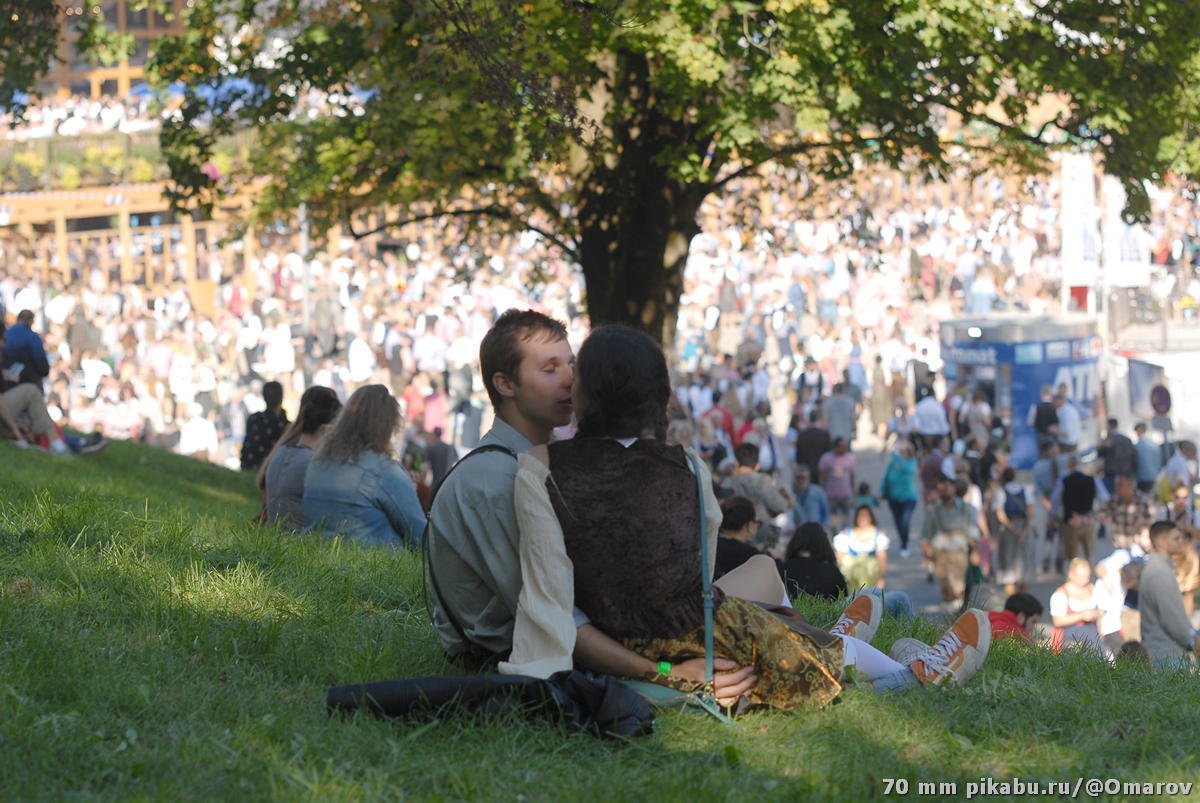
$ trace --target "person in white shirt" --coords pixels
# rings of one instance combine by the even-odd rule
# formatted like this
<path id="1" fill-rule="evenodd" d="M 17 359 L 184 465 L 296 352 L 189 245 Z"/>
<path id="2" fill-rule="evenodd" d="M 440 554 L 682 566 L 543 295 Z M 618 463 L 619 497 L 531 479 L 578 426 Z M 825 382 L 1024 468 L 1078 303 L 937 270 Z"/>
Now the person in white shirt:
<path id="1" fill-rule="evenodd" d="M 1125 608 L 1126 590 L 1122 582 L 1121 571 L 1127 564 L 1144 561 L 1149 547 L 1149 527 L 1136 536 L 1136 540 L 1129 547 L 1116 549 L 1108 556 L 1096 564 L 1095 600 L 1103 614 L 1099 622 L 1099 632 L 1107 647 L 1115 654 L 1127 635 L 1122 633 L 1122 613 Z"/>
<path id="2" fill-rule="evenodd" d="M 1062 451 L 1074 451 L 1078 446 L 1082 433 L 1082 420 L 1078 409 L 1070 403 L 1066 396 L 1061 393 L 1055 397 L 1055 405 L 1058 418 L 1058 440 Z"/>
<path id="3" fill-rule="evenodd" d="M 687 391 L 687 401 L 690 406 L 692 417 L 698 419 L 704 416 L 714 406 L 714 396 L 708 375 L 701 373 L 696 376 L 696 380 Z"/>
<path id="4" fill-rule="evenodd" d="M 920 437 L 926 447 L 935 442 L 938 437 L 950 435 L 950 425 L 944 409 L 931 392 L 920 400 L 915 406 L 913 418 L 913 428 Z"/>
<path id="5" fill-rule="evenodd" d="M 1169 487 L 1173 489 L 1181 484 L 1190 490 L 1196 482 L 1190 464 L 1196 459 L 1197 449 L 1194 443 L 1190 441 L 1180 441 L 1175 452 L 1164 466 L 1164 473 L 1169 483 Z"/>
<path id="6" fill-rule="evenodd" d="M 202 406 L 198 403 L 192 402 L 188 408 L 189 417 L 180 430 L 180 440 L 177 447 L 179 454 L 206 461 L 216 458 L 219 447 L 217 431 L 212 421 L 204 415 Z"/>

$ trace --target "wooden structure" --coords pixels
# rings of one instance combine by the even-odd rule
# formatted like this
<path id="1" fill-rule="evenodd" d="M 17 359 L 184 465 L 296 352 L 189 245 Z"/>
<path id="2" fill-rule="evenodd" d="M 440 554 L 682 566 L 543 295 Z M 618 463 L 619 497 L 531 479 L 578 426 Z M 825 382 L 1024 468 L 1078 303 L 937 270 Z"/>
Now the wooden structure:
<path id="1" fill-rule="evenodd" d="M 3 271 L 9 275 L 66 285 L 99 269 L 109 282 L 137 283 L 149 288 L 169 287 L 182 282 L 189 286 L 241 272 L 245 259 L 254 255 L 254 238 L 251 234 L 239 241 L 225 242 L 233 216 L 242 210 L 228 209 L 214 220 L 196 221 L 190 214 L 172 215 L 163 196 L 161 183 L 120 185 L 72 191 L 0 194 L 0 250 L 4 254 Z M 246 278 L 247 291 L 253 292 L 253 280 Z"/>
<path id="2" fill-rule="evenodd" d="M 95 99 L 105 95 L 125 97 L 134 85 L 144 77 L 144 68 L 154 39 L 165 34 L 179 32 L 181 25 L 181 11 L 191 4 L 186 0 L 167 0 L 174 17 L 169 20 L 153 8 L 135 8 L 131 0 L 64 0 L 59 5 L 61 10 L 58 61 L 51 65 L 51 70 L 37 85 L 44 98 L 51 99 L 57 96 L 80 95 Z M 75 24 L 80 16 L 102 14 L 107 28 L 133 37 L 133 50 L 127 57 L 111 66 L 103 66 L 79 50 Z"/>

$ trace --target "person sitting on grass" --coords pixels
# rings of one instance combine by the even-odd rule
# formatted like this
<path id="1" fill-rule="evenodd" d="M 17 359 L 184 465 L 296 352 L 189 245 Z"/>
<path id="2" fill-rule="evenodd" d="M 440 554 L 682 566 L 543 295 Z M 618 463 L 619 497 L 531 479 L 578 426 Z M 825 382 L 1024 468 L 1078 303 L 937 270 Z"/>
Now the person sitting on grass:
<path id="1" fill-rule="evenodd" d="M 1052 647 L 1056 652 L 1073 642 L 1081 645 L 1086 649 L 1093 649 L 1103 653 L 1107 651 L 1100 637 L 1098 623 L 1104 612 L 1097 605 L 1091 567 L 1085 558 L 1075 557 L 1068 564 L 1067 581 L 1052 594 L 1049 607 L 1054 629 L 1052 636 Z"/>
<path id="2" fill-rule="evenodd" d="M 449 660 L 472 669 L 492 668 L 511 652 L 514 622 L 523 581 L 514 498 L 517 454 L 550 441 L 555 428 L 570 424 L 573 410 L 571 399 L 575 360 L 563 323 L 535 311 L 511 309 L 502 314 L 481 341 L 479 359 L 482 381 L 495 412 L 495 423 L 473 452 L 462 458 L 449 473 L 432 501 L 427 534 L 427 575 L 434 602 L 434 626 Z M 630 677 L 653 671 L 660 657 L 648 658 L 633 652 L 593 625 L 582 611 L 574 611 L 576 665 L 593 672 Z M 719 700 L 734 701 L 756 683 L 753 667 L 717 658 L 712 691 Z M 705 660 L 699 657 L 674 663 L 669 671 L 673 677 L 696 682 L 704 681 Z"/>
<path id="3" fill-rule="evenodd" d="M 269 524 L 277 524 L 285 529 L 302 530 L 306 525 L 303 506 L 305 476 L 314 448 L 342 406 L 335 392 L 325 386 L 314 386 L 307 389 L 302 396 L 296 419 L 289 424 L 258 471 L 258 486 L 264 495 L 263 522 Z"/>
<path id="4" fill-rule="evenodd" d="M 107 440 L 97 435 L 87 437 L 64 435 L 55 424 L 49 412 L 41 387 L 40 380 L 21 381 L 21 373 L 5 368 L 0 373 L 0 430 L 19 448 L 29 448 L 43 438 L 50 454 L 69 457 L 73 452 L 88 453 L 102 450 L 107 444 Z M 0 349 L 6 344 L 6 330 L 0 321 Z"/>
<path id="5" fill-rule="evenodd" d="M 738 568 L 748 560 L 763 555 L 751 545 L 759 526 L 754 503 L 745 496 L 735 495 L 721 501 L 721 526 L 716 551 L 716 564 L 714 578 L 718 578 Z"/>
<path id="6" fill-rule="evenodd" d="M 1044 611 L 1042 604 L 1030 594 L 1023 592 L 1018 592 L 1008 596 L 1003 611 L 990 611 L 988 615 L 992 630 L 993 638 L 1010 637 L 1028 643 L 1033 643 L 1031 630 Z"/>
<path id="7" fill-rule="evenodd" d="M 573 397 L 579 423 L 577 437 L 519 455 L 515 497 L 525 581 L 520 597 L 511 656 L 501 671 L 545 676 L 571 667 L 575 631 L 572 609 L 577 604 L 595 624 L 635 652 L 662 662 L 657 670 L 642 674 L 639 679 L 679 686 L 669 673 L 672 663 L 705 655 L 701 571 L 711 572 L 719 523 L 710 519 L 707 532 L 700 532 L 700 511 L 718 509 L 703 462 L 690 451 L 664 443 L 670 385 L 664 353 L 650 337 L 627 327 L 609 325 L 593 331 L 580 349 Z M 782 708 L 828 704 L 840 694 L 843 671 L 853 666 L 878 690 L 965 682 L 982 664 L 990 644 L 990 627 L 983 611 L 968 610 L 937 644 L 918 653 L 902 665 L 868 644 L 882 613 L 882 601 L 870 594 L 856 597 L 830 632 L 799 622 L 791 626 L 750 601 L 771 602 L 770 596 L 736 592 L 719 580 L 713 590 L 715 655 L 756 668 L 759 680 L 746 696 L 750 704 Z M 711 545 L 709 566 L 701 565 L 700 537 Z"/>
<path id="8" fill-rule="evenodd" d="M 1151 665 L 1150 655 L 1146 647 L 1140 641 L 1132 640 L 1123 643 L 1117 652 L 1116 659 L 1122 661 L 1141 666 L 1148 667 Z"/>
<path id="9" fill-rule="evenodd" d="M 1186 547 L 1184 536 L 1172 521 L 1160 521 L 1151 525 L 1150 532 L 1151 551 L 1147 556 L 1138 586 L 1138 608 L 1141 620 L 1141 639 L 1155 665 L 1164 666 L 1183 666 L 1189 664 L 1188 652 L 1200 652 L 1200 634 L 1192 625 L 1185 611 L 1176 576 L 1174 557 Z"/>
<path id="10" fill-rule="evenodd" d="M 849 595 L 847 584 L 837 564 L 837 557 L 825 528 L 817 522 L 806 522 L 797 529 L 788 543 L 785 559 L 782 561 L 788 592 L 793 598 L 802 594 L 831 599 Z"/>
<path id="11" fill-rule="evenodd" d="M 850 588 L 856 591 L 863 588 L 884 588 L 889 538 L 878 525 L 873 508 L 865 504 L 855 508 L 853 520 L 850 525 L 834 537 L 833 546 L 837 555 L 839 567 Z"/>
<path id="12" fill-rule="evenodd" d="M 362 386 L 353 393 L 311 458 L 304 480 L 303 513 L 309 529 L 331 535 L 340 534 L 369 546 L 418 547 L 423 532 L 425 517 L 412 479 L 395 459 L 393 442 L 404 421 L 398 403 L 384 385 Z"/>
<path id="13" fill-rule="evenodd" d="M 262 393 L 267 409 L 250 415 L 246 423 L 246 433 L 240 456 L 242 470 L 256 471 L 282 435 L 289 422 L 286 412 L 283 408 L 283 387 L 279 382 L 271 381 L 263 385 Z"/>

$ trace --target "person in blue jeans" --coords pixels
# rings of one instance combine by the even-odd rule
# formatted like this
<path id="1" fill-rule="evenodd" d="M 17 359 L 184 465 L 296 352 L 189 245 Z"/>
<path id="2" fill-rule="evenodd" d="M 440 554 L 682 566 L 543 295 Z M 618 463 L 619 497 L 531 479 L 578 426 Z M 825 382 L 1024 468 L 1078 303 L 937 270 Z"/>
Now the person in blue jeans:
<path id="1" fill-rule="evenodd" d="M 885 469 L 880 488 L 880 496 L 887 501 L 897 528 L 897 532 L 900 542 L 900 557 L 908 557 L 909 552 L 908 548 L 911 518 L 916 506 L 918 495 L 917 485 L 918 465 L 912 444 L 906 440 L 899 440 Z"/>
<path id="2" fill-rule="evenodd" d="M 310 530 L 332 536 L 341 535 L 368 546 L 419 547 L 426 519 L 413 482 L 394 455 L 393 439 L 403 422 L 399 405 L 384 385 L 363 386 L 353 393 L 313 455 L 305 475 L 303 503 L 304 515 Z"/>

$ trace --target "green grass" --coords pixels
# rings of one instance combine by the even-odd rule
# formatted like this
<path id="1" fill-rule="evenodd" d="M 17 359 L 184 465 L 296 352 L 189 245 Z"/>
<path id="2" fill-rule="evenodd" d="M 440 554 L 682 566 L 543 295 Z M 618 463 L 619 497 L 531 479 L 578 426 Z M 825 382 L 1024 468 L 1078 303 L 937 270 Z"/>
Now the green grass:
<path id="1" fill-rule="evenodd" d="M 1136 781 L 1197 781 L 1200 762 L 1200 679 L 998 644 L 983 671 L 967 688 L 880 696 L 852 687 L 828 710 L 751 713 L 731 728 L 699 715 L 663 711 L 656 734 L 629 744 L 608 742 L 521 720 L 452 716 L 426 724 L 325 716 L 324 691 L 333 684 L 452 672 L 439 653 L 422 605 L 418 558 L 261 529 L 248 521 L 258 508 L 251 478 L 139 446 L 117 443 L 101 454 L 68 461 L 0 446 L 0 798 L 7 799 L 581 799 L 636 800 L 793 799 L 851 800 L 882 796 L 886 778 L 906 778 L 913 798 L 919 781 L 957 781 L 960 795 L 982 776 L 1062 781 L 1093 777 Z M 884 649 L 899 635 L 936 636 L 933 625 L 885 623 L 874 643 Z M 807 611 L 817 624 L 830 624 L 837 606 L 814 605 Z"/>

